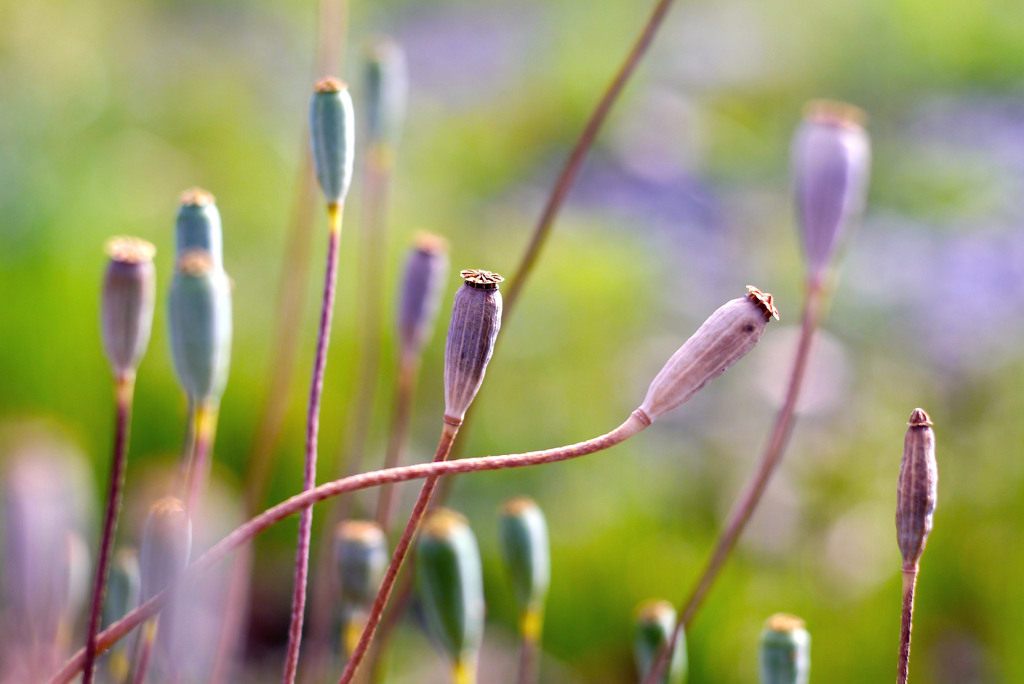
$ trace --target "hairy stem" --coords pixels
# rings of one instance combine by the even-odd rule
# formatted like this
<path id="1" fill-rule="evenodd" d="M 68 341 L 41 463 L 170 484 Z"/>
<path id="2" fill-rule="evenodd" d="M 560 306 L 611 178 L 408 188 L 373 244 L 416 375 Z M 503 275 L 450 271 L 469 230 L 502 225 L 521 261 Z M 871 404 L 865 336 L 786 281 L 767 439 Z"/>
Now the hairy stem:
<path id="1" fill-rule="evenodd" d="M 901 626 L 897 680 L 897 684 L 906 684 L 908 679 L 913 610 L 918 567 L 914 565 L 913 567 L 903 567 L 902 572 L 903 577 Z"/>

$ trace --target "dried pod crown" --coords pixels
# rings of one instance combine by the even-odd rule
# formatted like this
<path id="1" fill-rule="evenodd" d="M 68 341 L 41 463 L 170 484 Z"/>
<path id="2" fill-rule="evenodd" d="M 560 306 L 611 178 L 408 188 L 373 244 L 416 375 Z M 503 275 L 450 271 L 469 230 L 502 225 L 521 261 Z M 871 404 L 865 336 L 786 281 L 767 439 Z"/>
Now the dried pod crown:
<path id="1" fill-rule="evenodd" d="M 500 275 L 486 271 L 476 270 L 465 270 L 460 273 L 466 281 L 456 294 L 447 339 L 445 361 L 445 391 L 446 401 L 445 422 L 454 425 L 460 425 L 481 384 L 492 354 L 501 321 L 502 301 L 497 285 L 504 280 Z"/>

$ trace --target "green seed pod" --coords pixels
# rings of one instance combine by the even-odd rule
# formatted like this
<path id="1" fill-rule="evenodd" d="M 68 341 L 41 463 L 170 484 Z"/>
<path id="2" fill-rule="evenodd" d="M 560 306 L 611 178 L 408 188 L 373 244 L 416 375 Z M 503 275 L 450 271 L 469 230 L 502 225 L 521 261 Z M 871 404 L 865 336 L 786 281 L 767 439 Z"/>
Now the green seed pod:
<path id="1" fill-rule="evenodd" d="M 932 527 L 937 495 L 937 483 L 938 477 L 935 453 L 935 439 L 930 418 L 923 409 L 916 408 L 909 419 L 898 480 L 896 522 L 898 542 L 905 570 L 916 569 Z"/>
<path id="2" fill-rule="evenodd" d="M 634 657 L 640 680 L 645 680 L 653 664 L 668 645 L 676 627 L 677 615 L 673 606 L 665 601 L 651 601 L 641 605 L 636 615 L 634 642 Z M 680 631 L 667 669 L 658 680 L 659 684 L 681 684 L 685 681 L 687 672 L 687 656 L 685 634 Z"/>
<path id="3" fill-rule="evenodd" d="M 470 669 L 475 665 L 483 634 L 485 609 L 481 561 L 476 539 L 465 518 L 457 513 L 446 509 L 438 509 L 431 514 L 424 523 L 417 546 L 416 573 L 419 592 L 430 633 L 457 666 Z"/>
<path id="4" fill-rule="evenodd" d="M 310 110 L 310 131 L 316 174 L 328 204 L 335 205 L 343 203 L 352 179 L 354 156 L 354 117 L 352 100 L 344 83 L 334 78 L 326 78 L 316 84 Z"/>
<path id="5" fill-rule="evenodd" d="M 101 330 L 105 352 L 115 376 L 119 378 L 133 376 L 147 349 L 151 333 L 155 303 L 156 277 L 153 261 L 155 249 L 151 243 L 136 238 L 120 237 L 109 240 L 105 248 L 109 258 L 103 285 L 101 308 Z"/>
<path id="6" fill-rule="evenodd" d="M 193 188 L 182 193 L 176 224 L 176 255 L 180 256 L 187 251 L 201 248 L 209 253 L 216 270 L 223 270 L 223 256 L 221 219 L 212 194 L 199 188 Z"/>
<path id="7" fill-rule="evenodd" d="M 752 286 L 747 286 L 748 296 L 729 301 L 713 313 L 670 359 L 652 382 L 640 410 L 652 421 L 683 404 L 708 383 L 726 371 L 756 345 L 763 333 L 768 320 L 772 317 L 778 319 L 778 313 L 774 306 L 772 294 L 763 293 Z"/>
<path id="8" fill-rule="evenodd" d="M 447 244 L 444 240 L 433 235 L 419 234 L 407 260 L 403 280 L 399 310 L 399 334 L 403 354 L 417 354 L 431 335 L 443 292 L 448 270 Z"/>
<path id="9" fill-rule="evenodd" d="M 365 53 L 365 70 L 364 75 L 368 138 L 371 145 L 380 145 L 392 147 L 397 143 L 405 116 L 408 85 L 406 61 L 404 52 L 396 42 L 387 38 L 376 38 L 368 44 Z"/>
<path id="10" fill-rule="evenodd" d="M 180 254 L 169 297 L 169 328 L 175 367 L 180 382 L 191 400 L 197 404 L 218 402 L 226 384 L 229 368 L 232 337 L 231 281 L 223 271 L 216 269 L 208 252 L 196 248 Z"/>
<path id="11" fill-rule="evenodd" d="M 768 619 L 760 636 L 759 659 L 759 672 L 761 684 L 807 684 L 809 679 L 811 638 L 804 626 L 804 622 L 797 617 L 779 613 Z"/>
<path id="12" fill-rule="evenodd" d="M 139 562 L 141 579 L 141 603 L 146 602 L 178 581 L 188 565 L 192 540 L 192 528 L 190 518 L 182 501 L 173 497 L 165 497 L 152 505 L 143 530 Z"/>
<path id="13" fill-rule="evenodd" d="M 335 560 L 343 610 L 349 611 L 369 608 L 372 604 L 382 581 L 390 556 L 388 551 L 386 538 L 380 526 L 370 521 L 353 520 L 340 523 L 335 530 Z"/>
<path id="14" fill-rule="evenodd" d="M 456 292 L 446 346 L 444 383 L 446 402 L 445 421 L 456 426 L 460 425 L 482 382 L 492 353 L 501 322 L 502 300 L 497 284 L 504 280 L 500 275 L 486 271 L 474 270 L 463 270 L 460 274 L 465 280 L 464 285 Z"/>
<path id="15" fill-rule="evenodd" d="M 141 580 L 139 563 L 137 553 L 129 550 L 121 550 L 114 557 L 110 569 L 106 590 L 103 611 L 103 625 L 108 626 L 125 616 L 129 612 L 138 606 L 141 593 Z"/>
<path id="16" fill-rule="evenodd" d="M 542 625 L 544 605 L 550 582 L 550 549 L 546 519 L 538 505 L 529 498 L 517 497 L 506 502 L 502 509 L 499 524 L 499 539 L 501 554 L 521 612 L 520 630 L 523 636 L 534 641 L 539 637 Z"/>

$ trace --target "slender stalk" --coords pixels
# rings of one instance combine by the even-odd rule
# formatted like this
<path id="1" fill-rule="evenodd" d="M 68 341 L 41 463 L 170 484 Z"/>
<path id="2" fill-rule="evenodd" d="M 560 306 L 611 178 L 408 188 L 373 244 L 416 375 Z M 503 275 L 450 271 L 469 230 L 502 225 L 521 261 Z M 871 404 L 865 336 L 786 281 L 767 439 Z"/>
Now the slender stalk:
<path id="1" fill-rule="evenodd" d="M 725 527 L 718 538 L 711 556 L 691 595 L 680 611 L 682 617 L 678 622 L 668 647 L 659 655 L 642 684 L 654 684 L 672 656 L 673 646 L 677 641 L 681 632 L 688 629 L 762 497 L 772 474 L 783 457 L 791 435 L 795 417 L 795 410 L 805 375 L 814 335 L 820 321 L 825 292 L 824 283 L 819 279 L 811 279 L 808 283 L 802 315 L 801 331 L 784 402 L 776 417 L 768 443 L 762 455 L 758 468 L 732 511 Z"/>
<path id="2" fill-rule="evenodd" d="M 83 684 L 92 684 L 95 672 L 95 660 L 97 653 L 97 636 L 100 630 L 103 605 L 123 491 L 130 433 L 130 427 L 135 381 L 134 374 L 128 374 L 115 380 L 115 435 L 109 480 L 107 503 L 88 619 Z"/>
<path id="3" fill-rule="evenodd" d="M 228 679 L 233 659 L 238 649 L 242 635 L 243 621 L 247 614 L 247 600 L 250 589 L 252 549 L 246 548 L 238 552 L 232 561 L 227 595 L 221 632 L 209 679 L 212 684 Z"/>
<path id="4" fill-rule="evenodd" d="M 635 411 L 623 424 L 608 433 L 583 442 L 541 451 L 449 461 L 425 463 L 369 472 L 333 481 L 295 495 L 256 516 L 234 530 L 190 565 L 183 581 L 189 583 L 216 565 L 236 549 L 279 522 L 316 504 L 344 493 L 382 485 L 461 473 L 489 471 L 532 466 L 569 460 L 604 450 L 621 443 L 646 428 L 651 422 L 639 411 Z M 98 653 L 102 653 L 136 627 L 155 615 L 163 608 L 170 593 L 165 591 L 133 611 L 101 633 L 98 638 Z M 77 653 L 49 680 L 48 684 L 68 684 L 81 669 L 84 662 L 84 648 Z"/>
<path id="5" fill-rule="evenodd" d="M 402 355 L 398 376 L 393 420 L 383 466 L 385 469 L 392 468 L 400 464 L 406 443 L 413 399 L 415 394 L 421 357 L 419 353 L 410 352 Z M 397 502 L 395 485 L 389 484 L 382 487 L 379 494 L 376 519 L 381 528 L 386 532 L 390 529 L 396 510 Z"/>
<path id="6" fill-rule="evenodd" d="M 524 635 L 521 641 L 519 667 L 517 680 L 518 684 L 532 684 L 537 681 L 538 671 L 538 666 L 539 644 L 536 639 L 528 635 Z"/>
<path id="7" fill-rule="evenodd" d="M 903 588 L 901 628 L 897 680 L 897 684 L 906 684 L 908 679 L 913 610 L 918 567 L 915 565 L 911 567 L 903 567 L 902 572 L 903 580 L 902 584 Z"/>
<path id="8" fill-rule="evenodd" d="M 132 678 L 132 684 L 143 684 L 148 673 L 148 669 L 157 632 L 159 617 L 154 617 L 146 623 L 140 636 L 139 645 L 136 656 L 135 672 Z"/>
<path id="9" fill-rule="evenodd" d="M 317 347 L 312 377 L 307 418 L 305 461 L 303 492 L 315 488 L 319 416 L 336 289 L 338 255 L 341 233 L 343 206 L 339 204 L 330 204 L 327 209 L 330 223 L 326 270 Z M 300 515 L 291 621 L 283 677 L 283 684 L 293 684 L 297 668 L 305 606 L 312 518 L 312 507 L 306 507 Z"/>
<path id="10" fill-rule="evenodd" d="M 194 412 L 194 426 L 192 432 L 194 436 L 194 445 L 186 479 L 186 506 L 194 520 L 196 516 L 196 510 L 199 506 L 200 496 L 203 486 L 207 481 L 211 455 L 215 438 L 219 408 L 213 403 L 198 404 Z"/>

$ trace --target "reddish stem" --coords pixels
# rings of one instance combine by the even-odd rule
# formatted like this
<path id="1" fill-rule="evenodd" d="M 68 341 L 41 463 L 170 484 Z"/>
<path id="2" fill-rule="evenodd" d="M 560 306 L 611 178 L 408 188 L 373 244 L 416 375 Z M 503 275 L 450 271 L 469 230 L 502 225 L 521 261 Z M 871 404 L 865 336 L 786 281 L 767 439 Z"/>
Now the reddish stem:
<path id="1" fill-rule="evenodd" d="M 898 667 L 897 684 L 906 684 L 908 679 L 912 622 L 918 566 L 914 565 L 913 567 L 902 567 L 903 581 L 903 591 L 901 625 Z"/>

